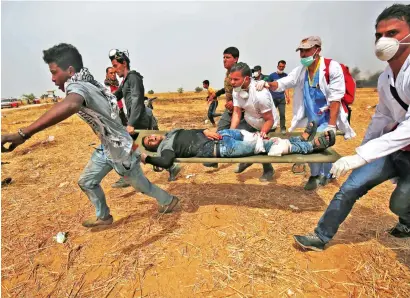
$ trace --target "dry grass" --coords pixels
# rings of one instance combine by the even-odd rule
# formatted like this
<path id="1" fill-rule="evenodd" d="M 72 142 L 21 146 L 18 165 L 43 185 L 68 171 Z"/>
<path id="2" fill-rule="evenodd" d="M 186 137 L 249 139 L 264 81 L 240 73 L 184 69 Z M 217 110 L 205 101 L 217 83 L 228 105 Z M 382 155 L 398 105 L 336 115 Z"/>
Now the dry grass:
<path id="1" fill-rule="evenodd" d="M 242 174 L 233 174 L 235 165 L 223 164 L 217 169 L 209 169 L 197 164 L 185 164 L 178 181 L 167 183 L 167 172 L 155 173 L 146 165 L 144 171 L 150 180 L 185 200 L 182 212 L 161 216 L 157 215 L 155 201 L 130 189 L 113 189 L 109 186 L 119 177 L 111 172 L 102 182 L 115 222 L 110 228 L 87 230 L 80 225 L 81 221 L 94 214 L 94 209 L 75 183 L 94 149 L 89 144 L 98 142 L 87 125 L 75 116 L 35 136 L 12 153 L 2 155 L 2 160 L 10 163 L 2 166 L 2 178 L 13 177 L 13 183 L 2 190 L 2 296 L 7 297 L 356 297 L 410 297 L 410 241 L 391 238 L 383 232 L 395 223 L 396 218 L 388 209 L 388 200 L 394 186 L 389 182 L 379 185 L 358 202 L 330 246 L 323 253 L 303 252 L 294 247 L 292 234 L 310 232 L 345 178 L 314 192 L 305 192 L 303 186 L 307 176 L 292 175 L 290 164 L 275 164 L 276 173 L 274 182 L 262 184 L 258 181 L 261 171 L 261 165 L 254 165 Z M 202 127 L 207 113 L 203 94 L 189 93 L 179 94 L 159 94 L 154 111 L 160 122 L 160 129 Z M 366 107 L 376 105 L 378 95 L 371 89 L 360 89 L 353 109 L 353 125 L 358 135 L 356 139 L 346 142 L 339 138 L 336 148 L 342 155 L 351 154 L 360 142 L 374 109 Z M 2 133 L 26 126 L 50 107 L 40 106 L 27 110 L 3 111 Z M 66 244 L 57 244 L 52 237 L 60 231 L 70 232 Z M 44 142 L 50 134 L 56 137 L 54 142 Z M 293 210 L 290 205 L 298 206 L 299 210 Z M 291 109 L 287 109 L 289 123 Z M 190 178 L 185 178 L 189 174 L 196 174 Z"/>

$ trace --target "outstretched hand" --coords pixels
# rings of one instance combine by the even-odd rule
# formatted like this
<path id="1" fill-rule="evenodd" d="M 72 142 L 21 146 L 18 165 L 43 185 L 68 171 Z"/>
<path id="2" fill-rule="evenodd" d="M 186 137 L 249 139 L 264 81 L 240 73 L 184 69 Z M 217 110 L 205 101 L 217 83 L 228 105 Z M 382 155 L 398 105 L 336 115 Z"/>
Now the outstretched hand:
<path id="1" fill-rule="evenodd" d="M 26 141 L 17 133 L 13 134 L 9 134 L 3 135 L 1 137 L 1 152 L 9 152 L 13 151 L 16 147 L 24 143 Z M 10 144 L 7 149 L 5 146 L 6 144 Z"/>

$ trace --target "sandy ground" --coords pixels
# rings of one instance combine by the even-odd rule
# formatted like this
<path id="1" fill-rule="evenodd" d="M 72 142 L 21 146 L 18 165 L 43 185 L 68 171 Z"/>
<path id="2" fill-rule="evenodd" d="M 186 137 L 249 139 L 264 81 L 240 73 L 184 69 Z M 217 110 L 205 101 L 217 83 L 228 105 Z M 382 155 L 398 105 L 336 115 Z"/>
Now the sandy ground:
<path id="1" fill-rule="evenodd" d="M 2 153 L 2 163 L 2 178 L 13 177 L 12 184 L 2 188 L 2 297 L 410 297 L 410 240 L 394 239 L 384 232 L 398 220 L 389 210 L 389 198 L 394 187 L 389 181 L 377 186 L 358 202 L 335 238 L 324 252 L 303 252 L 294 246 L 292 235 L 311 232 L 327 205 L 346 177 L 312 192 L 303 191 L 303 186 L 309 175 L 293 175 L 290 164 L 273 164 L 276 171 L 274 181 L 269 183 L 260 183 L 258 179 L 262 171 L 261 165 L 255 164 L 240 175 L 233 173 L 236 164 L 220 164 L 218 169 L 208 169 L 199 164 L 183 164 L 183 169 L 176 182 L 167 183 L 167 172 L 155 173 L 150 166 L 142 166 L 150 180 L 183 200 L 182 211 L 159 217 L 155 200 L 136 192 L 132 188 L 114 189 L 110 185 L 118 179 L 116 172 L 111 172 L 102 182 L 115 223 L 107 228 L 84 229 L 80 221 L 94 216 L 94 208 L 77 185 L 78 178 L 93 151 L 91 143 L 99 143 L 90 128 L 77 117 L 73 117 L 36 135 L 12 153 Z M 175 127 L 192 128 L 203 128 L 206 115 L 205 93 L 157 94 L 154 112 L 163 130 Z M 343 155 L 352 154 L 361 141 L 378 99 L 373 89 L 360 89 L 354 106 L 352 124 L 358 135 L 354 140 L 345 141 L 339 136 L 335 149 Z M 2 133 L 14 131 L 29 124 L 51 107 L 47 105 L 2 113 Z M 68 241 L 62 245 L 52 239 L 59 231 L 68 232 Z M 287 124 L 291 118 L 291 106 L 287 110 Z M 45 142 L 50 135 L 55 137 L 54 142 Z M 223 111 L 223 102 L 217 110 Z"/>

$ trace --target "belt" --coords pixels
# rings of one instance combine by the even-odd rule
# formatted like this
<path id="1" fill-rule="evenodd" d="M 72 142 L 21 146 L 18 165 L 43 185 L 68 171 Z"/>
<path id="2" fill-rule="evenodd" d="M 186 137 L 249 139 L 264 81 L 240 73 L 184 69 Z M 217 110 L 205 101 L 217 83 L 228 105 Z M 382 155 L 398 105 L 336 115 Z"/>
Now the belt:
<path id="1" fill-rule="evenodd" d="M 220 156 L 221 158 L 220 149 L 220 145 L 219 141 L 214 141 L 214 153 L 215 157 L 219 158 Z"/>

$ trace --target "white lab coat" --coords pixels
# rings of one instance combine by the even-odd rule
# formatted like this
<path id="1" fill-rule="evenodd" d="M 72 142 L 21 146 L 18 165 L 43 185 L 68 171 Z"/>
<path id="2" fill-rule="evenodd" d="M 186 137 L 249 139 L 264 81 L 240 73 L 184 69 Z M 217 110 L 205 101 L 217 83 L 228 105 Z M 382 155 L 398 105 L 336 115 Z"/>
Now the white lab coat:
<path id="1" fill-rule="evenodd" d="M 275 91 L 285 91 L 283 90 L 294 88 L 293 103 L 293 116 L 289 130 L 290 132 L 299 127 L 306 127 L 308 120 L 305 113 L 304 98 L 303 92 L 305 76 L 307 68 L 303 66 L 299 66 L 291 71 L 287 76 L 278 80 L 278 89 Z M 319 86 L 329 104 L 334 101 L 338 101 L 340 102 L 345 93 L 345 85 L 343 71 L 339 63 L 333 60 L 330 63 L 329 79 L 330 83 L 328 85 L 325 76 L 325 65 L 324 58 L 320 57 L 319 76 Z M 345 139 L 355 138 L 356 134 L 350 126 L 347 119 L 347 114 L 341 104 L 340 107 L 340 112 L 336 124 L 339 130 L 345 133 Z"/>
<path id="2" fill-rule="evenodd" d="M 410 145 L 410 108 L 406 111 L 396 100 L 391 93 L 390 88 L 390 84 L 396 88 L 398 94 L 404 103 L 410 105 L 410 54 L 400 69 L 395 82 L 389 65 L 380 76 L 378 80 L 378 89 L 379 101 L 374 114 L 366 132 L 362 145 L 356 149 L 357 154 L 369 162 L 388 155 Z M 400 124 L 394 131 L 390 131 L 396 124 Z"/>

